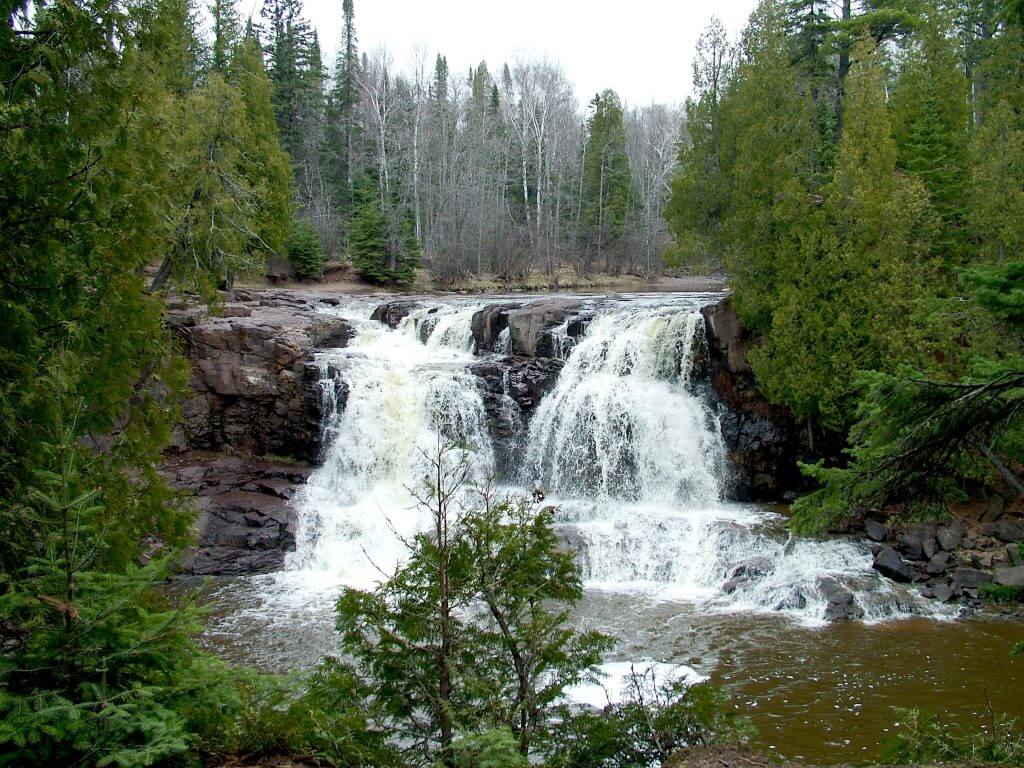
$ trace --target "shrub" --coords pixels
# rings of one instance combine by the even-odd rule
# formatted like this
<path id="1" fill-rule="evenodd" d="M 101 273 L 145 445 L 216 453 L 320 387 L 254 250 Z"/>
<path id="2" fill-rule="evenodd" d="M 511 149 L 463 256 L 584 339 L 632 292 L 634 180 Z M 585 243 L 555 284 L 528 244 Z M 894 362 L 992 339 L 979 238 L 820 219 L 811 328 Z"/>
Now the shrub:
<path id="1" fill-rule="evenodd" d="M 883 746 L 883 759 L 896 764 L 922 763 L 936 761 L 972 761 L 1002 763 L 1012 766 L 1024 766 L 1024 735 L 1017 729 L 1015 720 L 999 715 L 991 714 L 991 721 L 987 729 L 970 732 L 943 722 L 935 714 L 923 713 L 917 710 L 897 709 L 901 722 L 898 732 L 888 739 Z"/>

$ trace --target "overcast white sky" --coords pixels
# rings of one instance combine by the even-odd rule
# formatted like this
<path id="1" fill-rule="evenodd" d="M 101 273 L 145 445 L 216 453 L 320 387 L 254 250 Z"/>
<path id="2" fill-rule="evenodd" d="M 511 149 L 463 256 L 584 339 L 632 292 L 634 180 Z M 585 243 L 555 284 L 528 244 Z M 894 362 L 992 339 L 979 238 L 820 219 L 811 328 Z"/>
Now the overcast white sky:
<path id="1" fill-rule="evenodd" d="M 692 53 L 697 38 L 712 14 L 719 16 L 732 36 L 738 34 L 755 5 L 755 0 L 719 0 L 715 3 L 686 0 L 500 0 L 355 0 L 355 23 L 361 51 L 386 44 L 400 69 L 407 69 L 415 44 L 424 44 L 432 57 L 436 51 L 446 55 L 453 76 L 485 59 L 494 74 L 505 61 L 513 62 L 518 55 L 539 55 L 559 63 L 574 84 L 578 98 L 585 104 L 600 89 L 612 87 L 631 105 L 683 101 L 690 91 Z M 341 23 L 341 0 L 305 0 L 306 12 L 318 30 L 326 62 L 333 64 Z M 243 14 L 251 2 L 258 11 L 262 0 L 240 0 Z"/>

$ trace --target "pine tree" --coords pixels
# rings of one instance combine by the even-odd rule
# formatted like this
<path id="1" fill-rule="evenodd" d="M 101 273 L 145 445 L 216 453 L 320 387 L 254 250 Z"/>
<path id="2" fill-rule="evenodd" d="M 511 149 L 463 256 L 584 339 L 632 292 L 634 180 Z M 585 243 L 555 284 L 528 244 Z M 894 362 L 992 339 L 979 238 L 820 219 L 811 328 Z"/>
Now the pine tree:
<path id="1" fill-rule="evenodd" d="M 511 729 L 520 759 L 505 764 L 523 765 L 528 758 L 553 748 L 541 739 L 567 688 L 586 678 L 610 642 L 597 632 L 579 633 L 566 625 L 569 611 L 582 595 L 578 568 L 572 553 L 564 552 L 555 533 L 551 511 L 540 512 L 511 500 L 498 500 L 482 489 L 483 501 L 475 505 L 467 487 L 468 459 L 463 449 L 442 443 L 430 459 L 427 482 L 420 494 L 422 511 L 429 514 L 430 527 L 407 542 L 408 558 L 373 591 L 346 589 L 337 603 L 337 624 L 345 651 L 353 658 L 357 671 L 368 678 L 405 753 L 406 764 L 421 766 L 457 766 L 457 735 Z M 471 744 L 462 744 L 463 755 L 472 750 Z"/>

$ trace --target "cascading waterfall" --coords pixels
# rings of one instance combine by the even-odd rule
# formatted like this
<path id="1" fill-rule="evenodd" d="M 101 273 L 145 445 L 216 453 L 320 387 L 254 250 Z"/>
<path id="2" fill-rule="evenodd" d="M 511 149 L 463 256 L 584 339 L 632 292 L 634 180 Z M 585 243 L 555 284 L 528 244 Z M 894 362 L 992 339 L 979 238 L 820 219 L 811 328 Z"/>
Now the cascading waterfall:
<path id="1" fill-rule="evenodd" d="M 927 610 L 925 601 L 876 577 L 866 547 L 849 541 L 787 541 L 778 516 L 763 508 L 722 502 L 728 463 L 715 414 L 689 384 L 694 355 L 703 340 L 703 319 L 698 311 L 670 304 L 659 306 L 619 306 L 597 313 L 582 339 L 572 348 L 554 391 L 545 397 L 530 425 L 522 483 L 540 482 L 551 495 L 563 536 L 577 547 L 588 585 L 617 590 L 647 589 L 667 598 L 696 600 L 710 609 L 787 612 L 811 624 L 828 617 L 834 603 L 855 595 L 852 613 L 871 619 Z"/>
<path id="2" fill-rule="evenodd" d="M 836 595 L 855 594 L 857 614 L 869 619 L 923 610 L 923 602 L 909 591 L 880 580 L 870 568 L 870 556 L 865 546 L 844 540 L 787 542 L 779 516 L 763 507 L 723 502 L 728 465 L 714 409 L 691 387 L 690 372 L 703 340 L 703 322 L 696 298 L 664 297 L 639 301 L 594 303 L 584 336 L 573 340 L 566 325 L 552 334 L 553 347 L 568 358 L 553 391 L 544 397 L 528 426 L 522 423 L 512 399 L 506 396 L 509 413 L 496 414 L 525 449 L 506 479 L 520 493 L 539 481 L 554 506 L 561 535 L 577 549 L 587 586 L 695 602 L 704 611 L 782 611 L 811 624 L 826 618 Z M 294 574 L 329 574 L 331 582 L 369 586 L 392 568 L 404 553 L 399 539 L 426 524 L 425 514 L 415 509 L 409 490 L 423 478 L 428 457 L 442 439 L 468 445 L 476 479 L 483 480 L 497 470 L 486 411 L 469 364 L 474 360 L 471 320 L 480 305 L 439 303 L 414 310 L 395 330 L 367 319 L 367 312 L 345 310 L 357 333 L 349 347 L 320 355 L 325 398 L 337 392 L 339 379 L 348 386 L 345 408 L 327 408 L 324 461 L 305 487 L 297 549 L 287 564 Z M 501 355 L 507 347 L 507 328 L 496 345 Z"/>
<path id="3" fill-rule="evenodd" d="M 475 307 L 441 307 L 416 311 L 395 331 L 361 317 L 350 317 L 358 333 L 349 348 L 320 353 L 320 366 L 345 380 L 348 389 L 345 409 L 326 409 L 334 415 L 326 431 L 327 444 L 322 465 L 311 477 L 301 500 L 302 514 L 296 550 L 289 558 L 288 569 L 329 572 L 346 584 L 370 585 L 396 564 L 403 552 L 399 537 L 418 531 L 423 513 L 416 511 L 411 491 L 419 490 L 441 440 L 467 446 L 474 479 L 482 480 L 494 473 L 494 458 L 483 403 L 471 373 L 466 370 L 472 338 L 469 324 Z"/>
<path id="4" fill-rule="evenodd" d="M 723 456 L 721 441 L 708 408 L 686 388 L 700 314 L 671 308 L 616 311 L 595 318 L 583 340 L 572 351 L 553 392 L 543 400 L 531 425 L 525 470 L 554 493 L 631 501 L 709 505 L 718 500 Z"/>

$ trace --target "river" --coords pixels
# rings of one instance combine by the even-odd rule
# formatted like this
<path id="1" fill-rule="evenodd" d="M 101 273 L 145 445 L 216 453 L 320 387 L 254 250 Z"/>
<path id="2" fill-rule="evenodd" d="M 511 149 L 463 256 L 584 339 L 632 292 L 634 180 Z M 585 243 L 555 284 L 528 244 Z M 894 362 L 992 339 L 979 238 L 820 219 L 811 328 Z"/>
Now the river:
<path id="1" fill-rule="evenodd" d="M 477 361 L 470 321 L 485 299 L 425 300 L 394 329 L 369 318 L 377 301 L 358 297 L 323 311 L 342 314 L 356 333 L 347 348 L 321 352 L 325 412 L 323 460 L 298 500 L 300 527 L 296 549 L 280 574 L 212 581 L 203 588 L 213 616 L 203 642 L 220 653 L 272 670 L 309 667 L 336 648 L 331 608 L 342 586 L 370 586 L 401 559 L 400 539 L 425 522 L 410 496 L 439 437 L 466 445 L 476 481 L 494 477 L 504 491 L 520 495 L 539 482 L 556 508 L 559 532 L 577 551 L 587 590 L 576 614 L 579 625 L 601 629 L 617 639 L 607 669 L 652 662 L 673 665 L 724 685 L 759 728 L 757 746 L 823 763 L 870 759 L 900 718 L 894 706 L 945 709 L 964 722 L 984 724 L 988 709 L 1022 715 L 1020 664 L 1008 658 L 1011 643 L 1024 639 L 1024 628 L 1008 622 L 956 619 L 955 609 L 921 598 L 914 589 L 882 579 L 871 569 L 870 548 L 856 539 L 796 540 L 788 537 L 778 508 L 730 501 L 730 473 L 714 407 L 689 375 L 704 334 L 699 308 L 716 297 L 705 293 L 586 297 L 586 331 L 580 336 L 556 328 L 550 344 L 566 365 L 527 423 L 510 401 L 501 445 L 470 365 Z M 827 622 L 836 592 L 851 595 L 858 622 Z M 346 383 L 343 407 L 337 381 Z"/>

